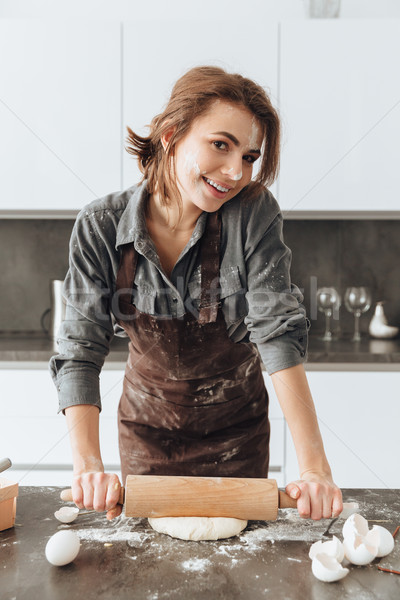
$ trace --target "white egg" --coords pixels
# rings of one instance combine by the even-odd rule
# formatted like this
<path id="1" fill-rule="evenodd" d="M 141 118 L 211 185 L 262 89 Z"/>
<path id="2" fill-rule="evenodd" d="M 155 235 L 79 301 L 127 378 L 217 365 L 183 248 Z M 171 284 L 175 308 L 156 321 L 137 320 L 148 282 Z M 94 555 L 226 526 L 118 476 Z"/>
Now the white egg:
<path id="1" fill-rule="evenodd" d="M 349 569 L 343 567 L 334 557 L 322 553 L 315 556 L 312 561 L 312 572 L 316 578 L 324 582 L 333 582 L 344 578 L 349 573 Z"/>
<path id="2" fill-rule="evenodd" d="M 54 515 L 60 522 L 67 523 L 73 522 L 77 517 L 79 510 L 77 507 L 70 507 L 64 506 L 54 513 Z"/>
<path id="3" fill-rule="evenodd" d="M 354 534 L 359 536 L 363 536 L 367 535 L 368 531 L 368 521 L 363 517 L 356 513 L 348 517 L 345 522 L 342 529 L 343 536 L 345 539 L 348 535 L 352 535 Z"/>
<path id="4" fill-rule="evenodd" d="M 367 542 L 365 537 L 354 534 L 348 534 L 344 539 L 343 544 L 346 558 L 353 564 L 358 565 L 365 565 L 371 562 L 377 556 L 378 546 Z"/>
<path id="5" fill-rule="evenodd" d="M 382 557 L 387 555 L 393 550 L 394 546 L 394 539 L 390 531 L 383 527 L 375 524 L 365 537 L 366 542 L 370 543 L 372 545 L 377 546 L 377 557 Z"/>
<path id="6" fill-rule="evenodd" d="M 312 560 L 318 554 L 325 554 L 334 558 L 341 563 L 344 557 L 344 550 L 342 542 L 335 536 L 331 540 L 324 542 L 320 540 L 314 543 L 311 547 L 309 552 L 309 556 Z"/>
<path id="7" fill-rule="evenodd" d="M 48 540 L 45 551 L 46 559 L 52 564 L 56 566 L 63 566 L 73 561 L 79 553 L 80 545 L 80 541 L 78 536 L 73 530 L 61 530 L 56 533 Z"/>

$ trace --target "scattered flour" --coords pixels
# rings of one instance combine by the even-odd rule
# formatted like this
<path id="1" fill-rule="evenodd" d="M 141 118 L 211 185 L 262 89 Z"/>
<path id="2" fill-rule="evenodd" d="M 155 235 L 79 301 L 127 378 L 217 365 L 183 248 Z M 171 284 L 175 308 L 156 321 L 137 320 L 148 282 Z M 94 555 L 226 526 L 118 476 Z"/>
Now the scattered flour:
<path id="1" fill-rule="evenodd" d="M 191 571 L 202 571 L 206 569 L 210 564 L 209 560 L 204 558 L 202 559 L 198 558 L 195 558 L 184 561 L 181 564 L 184 570 Z"/>
<path id="2" fill-rule="evenodd" d="M 129 541 L 132 545 L 141 544 L 148 538 L 148 533 L 135 531 L 134 530 L 137 523 L 137 519 L 129 518 L 122 515 L 109 522 L 105 522 L 103 527 L 99 528 L 93 527 L 88 527 L 75 530 L 81 540 L 96 541 L 105 543 L 121 541 Z M 105 519 L 103 515 L 103 523 Z"/>

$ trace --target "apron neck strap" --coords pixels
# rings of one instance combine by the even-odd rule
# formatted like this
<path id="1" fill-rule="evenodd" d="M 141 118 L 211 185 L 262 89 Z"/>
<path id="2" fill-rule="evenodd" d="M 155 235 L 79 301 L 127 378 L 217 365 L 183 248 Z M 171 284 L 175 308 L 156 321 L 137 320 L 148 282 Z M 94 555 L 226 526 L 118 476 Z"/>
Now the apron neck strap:
<path id="1" fill-rule="evenodd" d="M 220 287 L 219 280 L 220 258 L 221 218 L 219 212 L 215 212 L 208 215 L 206 228 L 201 243 L 201 294 L 200 307 L 198 321 L 202 324 L 216 321 L 218 310 L 220 303 Z"/>

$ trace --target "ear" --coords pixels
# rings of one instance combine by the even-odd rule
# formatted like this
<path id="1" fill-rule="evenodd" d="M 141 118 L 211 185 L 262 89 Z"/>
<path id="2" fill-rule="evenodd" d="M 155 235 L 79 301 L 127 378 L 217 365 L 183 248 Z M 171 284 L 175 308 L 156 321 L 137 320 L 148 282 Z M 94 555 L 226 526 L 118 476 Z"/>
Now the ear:
<path id="1" fill-rule="evenodd" d="M 164 150 L 166 150 L 170 142 L 172 136 L 175 130 L 175 127 L 172 127 L 168 129 L 161 138 L 161 142 L 163 146 Z"/>

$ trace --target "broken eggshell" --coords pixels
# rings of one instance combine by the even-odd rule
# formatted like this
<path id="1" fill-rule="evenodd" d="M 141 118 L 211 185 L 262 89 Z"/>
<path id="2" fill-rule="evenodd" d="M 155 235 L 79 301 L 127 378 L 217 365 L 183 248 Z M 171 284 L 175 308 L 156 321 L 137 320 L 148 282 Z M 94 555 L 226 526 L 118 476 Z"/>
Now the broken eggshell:
<path id="1" fill-rule="evenodd" d="M 369 530 L 368 525 L 368 521 L 363 517 L 357 513 L 354 513 L 346 519 L 342 529 L 342 533 L 344 538 L 351 535 L 357 535 L 363 537 L 367 535 Z"/>
<path id="2" fill-rule="evenodd" d="M 54 515 L 60 522 L 65 523 L 70 523 L 74 521 L 77 517 L 79 510 L 77 507 L 70 507 L 64 506 L 54 513 Z"/>
<path id="3" fill-rule="evenodd" d="M 335 536 L 331 540 L 324 542 L 320 540 L 314 543 L 311 547 L 309 553 L 309 558 L 314 559 L 317 554 L 325 554 L 334 558 L 339 562 L 343 561 L 344 555 L 344 550 L 342 542 Z"/>
<path id="4" fill-rule="evenodd" d="M 382 557 L 388 554 L 393 551 L 394 545 L 394 539 L 390 531 L 383 527 L 375 524 L 365 537 L 366 542 L 374 546 L 377 546 L 377 557 Z"/>
<path id="5" fill-rule="evenodd" d="M 342 519 L 346 519 L 354 513 L 358 511 L 359 509 L 359 504 L 356 502 L 344 502 L 343 505 L 343 509 L 338 518 Z"/>
<path id="6" fill-rule="evenodd" d="M 344 539 L 343 543 L 345 556 L 352 564 L 359 565 L 366 565 L 376 558 L 378 550 L 378 546 L 367 541 L 366 537 L 358 535 L 353 532 L 347 535 Z"/>
<path id="7" fill-rule="evenodd" d="M 349 573 L 349 569 L 343 568 L 339 561 L 335 558 L 326 554 L 321 553 L 315 555 L 312 561 L 312 572 L 316 578 L 324 582 L 333 582 L 344 578 Z"/>

